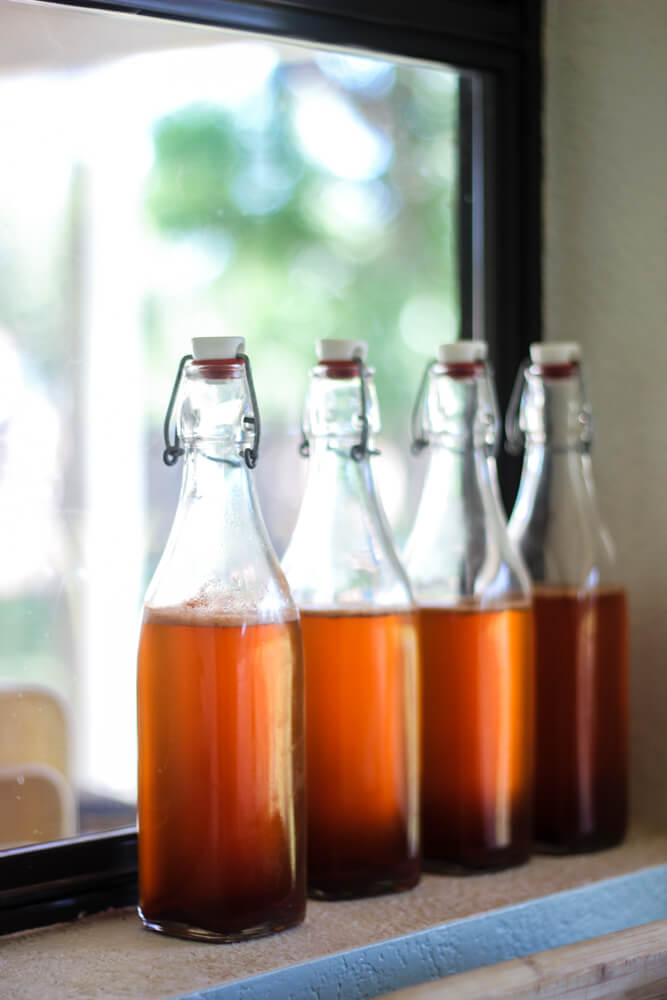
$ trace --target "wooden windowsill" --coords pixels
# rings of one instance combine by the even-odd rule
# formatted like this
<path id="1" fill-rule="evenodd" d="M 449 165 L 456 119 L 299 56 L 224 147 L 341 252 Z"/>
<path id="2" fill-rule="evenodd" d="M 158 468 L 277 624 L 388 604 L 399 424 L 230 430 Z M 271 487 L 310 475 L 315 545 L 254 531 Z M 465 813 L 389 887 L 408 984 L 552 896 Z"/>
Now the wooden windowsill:
<path id="1" fill-rule="evenodd" d="M 636 1000 L 652 1000 L 667 996 L 667 919 L 590 940 L 517 959 L 395 992 L 391 1000 L 616 1000 L 622 998 Z"/>
<path id="2" fill-rule="evenodd" d="M 346 953 L 340 960 L 349 968 L 368 946 L 412 935 L 424 942 L 424 931 L 447 924 L 492 911 L 667 863 L 667 835 L 634 830 L 622 846 L 600 853 L 570 857 L 535 856 L 526 866 L 494 874 L 473 876 L 425 876 L 417 888 L 407 893 L 339 903 L 310 902 L 305 923 L 300 927 L 272 937 L 236 945 L 210 945 L 179 941 L 143 931 L 134 910 L 112 911 L 53 928 L 20 933 L 1 939 L 2 995 L 29 1000 L 46 997 L 73 996 L 84 998 L 169 998 Z M 373 990 L 374 969 L 366 969 L 368 996 L 379 995 L 384 989 Z M 501 958 L 525 953 L 517 937 Z M 444 974 L 434 965 L 422 978 Z M 326 976 L 336 977 L 336 963 L 327 967 Z M 476 963 L 469 962 L 451 969 L 470 968 Z M 379 968 L 376 985 L 384 981 Z M 299 973 L 305 983 L 307 970 Z M 658 919 L 660 914 L 639 919 Z"/>

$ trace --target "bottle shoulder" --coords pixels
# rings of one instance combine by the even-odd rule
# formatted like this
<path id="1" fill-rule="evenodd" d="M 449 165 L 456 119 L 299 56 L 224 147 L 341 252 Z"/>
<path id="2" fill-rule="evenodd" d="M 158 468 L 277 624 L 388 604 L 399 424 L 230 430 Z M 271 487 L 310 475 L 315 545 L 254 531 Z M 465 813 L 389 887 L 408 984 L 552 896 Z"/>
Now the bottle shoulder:
<path id="1" fill-rule="evenodd" d="M 509 525 L 510 535 L 520 550 L 533 581 L 546 584 L 589 588 L 615 585 L 617 576 L 616 555 L 612 539 L 600 515 L 588 457 L 573 452 L 537 461 L 529 455 L 525 457 L 521 481 Z"/>
<path id="2" fill-rule="evenodd" d="M 225 472 L 222 468 L 202 484 L 201 479 L 184 486 L 169 537 L 145 598 L 145 605 L 154 611 L 179 609 L 182 616 L 198 619 L 202 617 L 240 619 L 244 621 L 280 621 L 296 616 L 295 606 L 286 580 L 265 527 L 250 475 L 244 468 Z"/>
<path id="3" fill-rule="evenodd" d="M 240 607 L 233 601 L 227 602 L 202 598 L 191 600 L 179 604 L 157 606 L 147 602 L 144 606 L 142 624 L 164 625 L 190 627 L 231 627 L 242 628 L 248 626 L 268 624 L 298 624 L 299 615 L 295 605 L 291 602 L 280 609 L 275 608 L 268 614 L 257 607 Z"/>
<path id="4" fill-rule="evenodd" d="M 451 605 L 464 601 L 494 603 L 528 599 L 530 584 L 527 572 L 517 548 L 509 536 L 505 514 L 500 500 L 495 460 L 480 450 L 466 455 L 444 456 L 436 450 L 432 457 L 412 530 L 405 546 L 404 560 L 418 604 Z"/>
<path id="5" fill-rule="evenodd" d="M 305 492 L 293 532 L 281 564 L 300 608 L 356 608 L 411 609 L 413 605 L 412 593 L 376 488 L 368 457 L 358 464 L 344 455 L 321 466 L 310 469 Z"/>

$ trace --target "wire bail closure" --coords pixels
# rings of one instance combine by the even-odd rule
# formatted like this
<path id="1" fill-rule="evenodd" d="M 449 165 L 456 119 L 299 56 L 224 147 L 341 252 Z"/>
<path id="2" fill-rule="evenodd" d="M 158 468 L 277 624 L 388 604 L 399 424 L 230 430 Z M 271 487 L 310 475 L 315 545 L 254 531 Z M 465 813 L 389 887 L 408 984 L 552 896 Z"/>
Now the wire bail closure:
<path id="1" fill-rule="evenodd" d="M 520 425 L 520 408 L 525 378 L 525 374 L 531 363 L 529 359 L 525 358 L 520 365 L 514 383 L 507 410 L 505 422 L 505 449 L 508 454 L 515 456 L 519 455 L 523 449 L 524 435 Z"/>
<path id="2" fill-rule="evenodd" d="M 184 370 L 187 363 L 193 359 L 192 354 L 186 354 L 180 360 L 165 416 L 163 427 L 163 434 L 165 446 L 163 453 L 163 463 L 169 467 L 173 466 L 184 453 L 176 426 L 174 426 L 174 432 L 173 441 L 170 440 L 170 429 L 174 410 Z M 261 428 L 260 416 L 249 357 L 240 352 L 235 356 L 244 363 L 251 402 L 252 415 L 244 416 L 243 421 L 245 426 L 254 430 L 254 439 L 252 447 L 246 448 L 242 454 L 247 467 L 253 470 L 256 466 L 258 457 Z"/>
<path id="3" fill-rule="evenodd" d="M 430 440 L 426 436 L 422 419 L 422 415 L 427 388 L 428 378 L 431 372 L 440 362 L 436 359 L 427 362 L 419 386 L 411 414 L 411 438 L 410 451 L 415 456 L 419 456 L 423 450 L 430 446 Z M 501 437 L 501 424 L 493 377 L 493 371 L 489 363 L 485 360 L 484 368 L 489 383 L 495 430 L 493 446 L 488 453 L 497 455 L 499 442 Z"/>
<path id="4" fill-rule="evenodd" d="M 526 374 L 531 365 L 531 360 L 527 358 L 521 362 L 513 387 L 505 419 L 505 449 L 508 454 L 515 456 L 520 455 L 524 447 L 525 439 L 525 434 L 520 425 L 520 412 Z M 580 414 L 580 420 L 585 429 L 582 433 L 579 450 L 584 454 L 590 454 L 592 450 L 594 433 L 592 411 L 587 383 L 582 366 L 579 363 L 577 373 L 581 388 L 582 397 L 584 401 Z"/>
<path id="5" fill-rule="evenodd" d="M 361 425 L 361 432 L 360 441 L 351 447 L 349 455 L 355 462 L 360 463 L 366 457 L 380 455 L 378 450 L 369 448 L 368 443 L 370 435 L 370 427 L 367 413 L 368 409 L 368 399 L 365 381 L 366 367 L 362 358 L 356 357 L 352 359 L 356 363 L 360 383 L 360 411 L 359 418 Z M 310 443 L 303 423 L 301 429 L 302 439 L 299 446 L 299 454 L 306 459 L 310 456 Z"/>
<path id="6" fill-rule="evenodd" d="M 169 467 L 173 466 L 184 453 L 176 427 L 174 427 L 174 440 L 170 442 L 169 434 L 172 417 L 185 365 L 192 360 L 192 354 L 186 354 L 181 358 L 170 397 L 163 425 L 163 434 L 165 446 L 163 453 L 163 463 Z"/>
<path id="7" fill-rule="evenodd" d="M 412 410 L 411 417 L 411 432 L 412 440 L 410 446 L 411 453 L 415 456 L 420 455 L 423 450 L 429 446 L 429 440 L 425 437 L 424 430 L 421 418 L 428 377 L 431 371 L 438 362 L 433 360 L 428 362 L 422 375 L 417 394 Z"/>
<path id="8" fill-rule="evenodd" d="M 255 469 L 258 458 L 261 427 L 260 414 L 256 396 L 250 361 L 247 354 L 238 352 L 236 356 L 244 362 L 251 402 L 252 411 L 252 415 L 244 416 L 243 421 L 244 425 L 254 430 L 254 438 L 252 447 L 245 449 L 243 455 L 246 465 L 250 469 Z"/>

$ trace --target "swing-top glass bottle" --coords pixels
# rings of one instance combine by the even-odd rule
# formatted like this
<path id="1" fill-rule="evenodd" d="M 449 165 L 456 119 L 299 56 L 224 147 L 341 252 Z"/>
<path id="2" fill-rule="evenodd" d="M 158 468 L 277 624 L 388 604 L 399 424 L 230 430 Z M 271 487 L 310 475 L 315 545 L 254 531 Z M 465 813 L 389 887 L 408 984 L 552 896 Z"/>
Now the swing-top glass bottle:
<path id="1" fill-rule="evenodd" d="M 508 529 L 520 549 L 532 577 L 535 615 L 537 714 L 535 836 L 539 845 L 555 851 L 585 851 L 617 844 L 625 834 L 627 805 L 627 614 L 625 592 L 619 584 L 613 547 L 599 514 L 591 466 L 592 424 L 591 406 L 583 379 L 579 345 L 571 343 L 531 344 L 530 361 L 520 370 L 507 418 L 507 442 L 518 451 L 525 437 L 522 478 Z"/>
<path id="2" fill-rule="evenodd" d="M 301 614 L 305 656 L 308 842 L 308 882 L 311 893 L 322 898 L 344 898 L 409 888 L 417 883 L 420 871 L 418 796 L 418 654 L 413 602 L 407 578 L 396 553 L 376 489 L 371 466 L 379 417 L 372 370 L 365 365 L 367 346 L 362 340 L 324 340 L 317 344 L 318 363 L 312 370 L 305 410 L 303 454 L 309 455 L 309 470 L 304 498 L 283 565 Z"/>
<path id="3" fill-rule="evenodd" d="M 413 452 L 428 448 L 429 464 L 415 523 L 405 548 L 405 564 L 418 605 L 422 664 L 422 831 L 424 856 L 431 868 L 498 869 L 527 860 L 532 848 L 532 818 L 534 713 L 533 702 L 533 631 L 529 576 L 509 535 L 499 495 L 495 455 L 499 417 L 484 341 L 462 341 L 440 346 L 437 360 L 428 366 L 413 413 Z"/>
<path id="4" fill-rule="evenodd" d="M 138 790 L 140 914 L 147 927 L 169 934 L 202 940 L 233 941 L 266 934 L 302 921 L 305 907 L 305 854 L 303 689 L 301 643 L 297 611 L 267 535 L 256 498 L 251 471 L 257 457 L 260 427 L 250 368 L 242 340 L 235 338 L 194 338 L 192 356 L 183 359 L 165 423 L 165 461 L 171 465 L 183 454 L 184 470 L 179 503 L 166 548 L 146 595 L 138 664 L 139 785 Z M 176 396 L 179 402 L 176 440 L 168 442 L 171 411 Z"/>

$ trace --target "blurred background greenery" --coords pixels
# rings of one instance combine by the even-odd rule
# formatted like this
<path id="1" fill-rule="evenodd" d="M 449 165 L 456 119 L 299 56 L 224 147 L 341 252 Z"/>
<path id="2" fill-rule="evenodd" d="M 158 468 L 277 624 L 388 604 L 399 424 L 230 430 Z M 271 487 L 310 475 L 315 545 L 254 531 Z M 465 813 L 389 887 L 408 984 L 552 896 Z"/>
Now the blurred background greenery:
<path id="1" fill-rule="evenodd" d="M 151 51 L 70 68 L 65 51 L 50 70 L 0 75 L 0 130 L 5 140 L 0 175 L 0 515 L 10 527 L 0 564 L 0 680 L 43 684 L 59 692 L 74 709 L 79 785 L 132 802 L 135 778 L 134 669 L 137 625 L 143 592 L 161 554 L 176 506 L 180 474 L 162 465 L 162 423 L 177 364 L 193 335 L 222 334 L 246 337 L 265 429 L 256 477 L 266 523 L 280 554 L 288 540 L 299 506 L 307 464 L 298 454 L 302 405 L 317 338 L 338 336 L 367 339 L 384 424 L 376 466 L 379 490 L 400 543 L 416 508 L 425 462 L 409 455 L 409 414 L 423 370 L 439 343 L 459 337 L 458 143 L 459 76 L 450 69 L 398 64 L 198 29 L 189 48 Z"/>
<path id="2" fill-rule="evenodd" d="M 409 413 L 423 366 L 440 342 L 456 339 L 459 333 L 457 199 L 458 75 L 452 72 L 331 54 L 299 54 L 298 60 L 278 59 L 258 90 L 234 107 L 208 102 L 192 103 L 160 118 L 152 128 L 154 156 L 145 189 L 145 209 L 156 238 L 190 261 L 196 256 L 208 262 L 208 280 L 182 294 L 159 286 L 147 294 L 145 318 L 150 370 L 160 373 L 161 388 L 153 398 L 155 420 L 161 418 L 169 369 L 175 363 L 167 345 L 187 342 L 183 331 L 245 335 L 254 364 L 262 413 L 283 467 L 293 465 L 280 440 L 286 435 L 295 454 L 301 404 L 315 340 L 324 336 L 361 337 L 369 341 L 369 362 L 375 366 L 388 455 L 383 467 L 390 520 L 403 536 L 415 498 L 406 469 Z M 298 501 L 299 473 L 292 496 L 276 496 L 275 484 L 281 470 L 272 462 L 271 476 L 259 474 L 267 519 L 279 549 L 285 546 Z"/>

